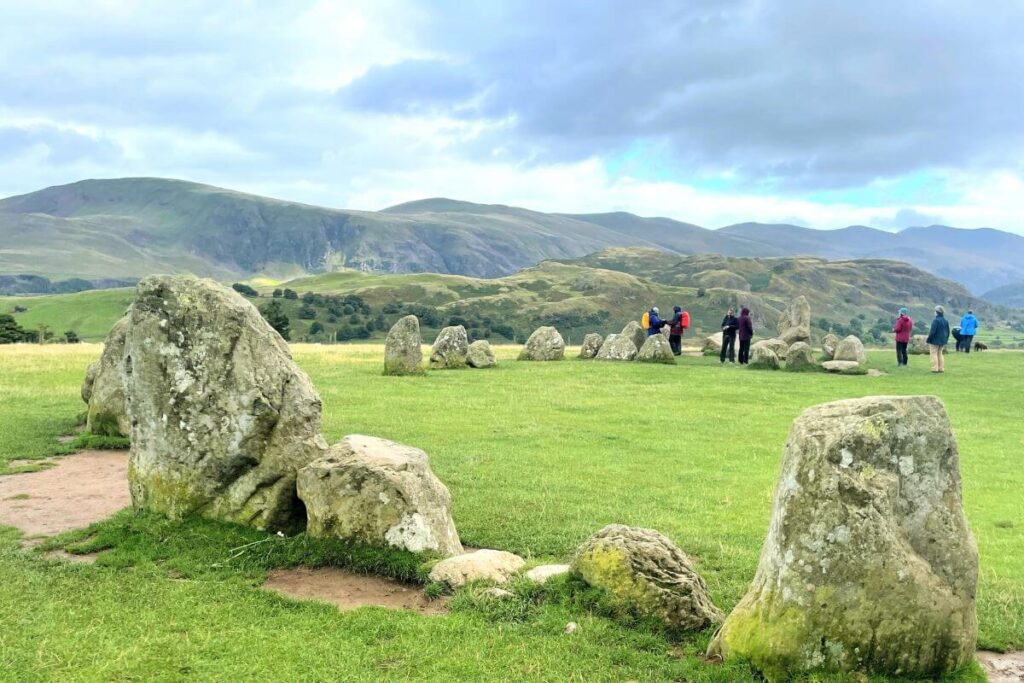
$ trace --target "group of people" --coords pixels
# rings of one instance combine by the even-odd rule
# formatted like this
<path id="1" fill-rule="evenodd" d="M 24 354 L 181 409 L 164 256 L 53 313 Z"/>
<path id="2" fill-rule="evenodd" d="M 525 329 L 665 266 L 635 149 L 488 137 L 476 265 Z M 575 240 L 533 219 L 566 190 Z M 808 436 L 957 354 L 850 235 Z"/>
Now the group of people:
<path id="1" fill-rule="evenodd" d="M 682 352 L 682 337 L 690 323 L 690 317 L 688 312 L 683 310 L 677 304 L 673 309 L 673 316 L 667 320 L 661 319 L 659 307 L 652 307 L 644 317 L 643 322 L 649 337 L 660 333 L 664 327 L 669 326 L 669 343 L 673 354 L 679 356 Z"/>
<path id="2" fill-rule="evenodd" d="M 979 326 L 978 320 L 971 309 L 961 318 L 960 326 L 951 329 L 944 315 L 944 307 L 938 305 L 926 340 L 931 358 L 931 372 L 936 373 L 944 373 L 945 348 L 951 335 L 956 341 L 956 350 L 970 353 L 971 345 Z M 913 323 L 906 308 L 902 308 L 894 329 L 896 335 L 898 366 L 907 366 L 907 346 L 909 342 Z"/>
<path id="3" fill-rule="evenodd" d="M 719 361 L 724 364 L 727 360 L 731 363 L 736 362 L 736 340 L 739 339 L 739 364 L 748 364 L 751 340 L 754 334 L 754 328 L 749 308 L 743 307 L 739 317 L 735 317 L 735 309 L 730 307 L 722 322 L 722 347 Z M 669 343 L 674 355 L 681 355 L 681 339 L 690 324 L 690 314 L 677 305 L 673 309 L 673 316 L 670 320 L 661 319 L 658 307 L 652 307 L 644 317 L 643 323 L 649 336 L 659 334 L 665 326 L 669 326 Z"/>

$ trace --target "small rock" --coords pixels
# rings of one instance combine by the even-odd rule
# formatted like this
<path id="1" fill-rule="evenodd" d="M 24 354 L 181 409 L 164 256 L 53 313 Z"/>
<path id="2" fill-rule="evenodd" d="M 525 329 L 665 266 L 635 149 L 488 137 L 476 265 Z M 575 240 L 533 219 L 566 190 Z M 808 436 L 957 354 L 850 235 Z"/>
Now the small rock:
<path id="1" fill-rule="evenodd" d="M 872 368 L 867 370 L 867 376 L 872 377 L 879 377 L 884 376 L 888 374 L 878 369 Z"/>
<path id="2" fill-rule="evenodd" d="M 573 634 L 577 631 L 579 627 L 576 622 L 568 622 L 565 627 L 564 632 L 566 634 Z"/>
<path id="3" fill-rule="evenodd" d="M 771 338 L 758 341 L 751 346 L 752 353 L 759 348 L 768 348 L 774 353 L 779 360 L 786 360 L 788 351 L 790 345 L 783 340 L 778 338 Z"/>
<path id="4" fill-rule="evenodd" d="M 553 577 L 565 574 L 571 571 L 570 565 L 566 564 L 551 564 L 549 565 L 543 565 L 535 567 L 526 572 L 526 577 L 530 580 L 536 583 L 542 584 Z"/>
<path id="5" fill-rule="evenodd" d="M 816 362 L 814 357 L 813 350 L 808 343 L 801 341 L 793 344 L 789 348 L 786 355 L 786 366 L 790 369 L 802 369 L 815 366 Z"/>
<path id="6" fill-rule="evenodd" d="M 837 373 L 857 369 L 860 364 L 854 361 L 831 360 L 833 361 L 826 361 L 822 363 L 822 368 L 830 372 L 835 372 Z"/>
<path id="7" fill-rule="evenodd" d="M 825 335 L 822 340 L 822 351 L 827 360 L 833 360 L 836 348 L 840 341 L 836 335 L 830 332 Z"/>
<path id="8" fill-rule="evenodd" d="M 513 593 L 505 589 L 498 587 L 491 587 L 481 591 L 481 596 L 498 600 L 505 600 L 514 597 Z"/>
<path id="9" fill-rule="evenodd" d="M 596 333 L 589 333 L 584 338 L 580 351 L 579 358 L 584 359 L 592 359 L 596 357 L 604 341 L 601 335 Z"/>
<path id="10" fill-rule="evenodd" d="M 853 335 L 849 335 L 837 344 L 832 360 L 839 361 L 854 361 L 862 365 L 867 362 L 867 358 L 864 346 L 860 339 Z"/>
<path id="11" fill-rule="evenodd" d="M 705 338 L 702 348 L 702 353 L 705 355 L 719 355 L 721 351 L 723 343 L 723 332 L 718 332 Z"/>
<path id="12" fill-rule="evenodd" d="M 752 347 L 748 367 L 754 369 L 777 369 L 781 366 L 779 359 L 775 352 L 767 345 Z"/>
<path id="13" fill-rule="evenodd" d="M 470 344 L 468 348 L 466 359 L 467 364 L 473 368 L 487 368 L 496 366 L 496 361 L 495 356 L 487 340 L 477 340 Z"/>
<path id="14" fill-rule="evenodd" d="M 498 584 L 505 584 L 513 574 L 521 569 L 525 562 L 522 558 L 512 553 L 497 550 L 483 549 L 442 560 L 435 565 L 429 575 L 430 580 L 444 583 L 453 590 L 473 581 L 486 581 Z"/>

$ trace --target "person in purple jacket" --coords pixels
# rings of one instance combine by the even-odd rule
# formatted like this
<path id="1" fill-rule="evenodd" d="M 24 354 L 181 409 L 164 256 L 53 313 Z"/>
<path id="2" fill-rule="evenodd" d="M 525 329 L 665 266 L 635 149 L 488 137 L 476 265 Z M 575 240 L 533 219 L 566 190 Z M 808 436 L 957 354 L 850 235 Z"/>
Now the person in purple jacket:
<path id="1" fill-rule="evenodd" d="M 754 329 L 749 308 L 743 306 L 738 322 L 739 356 L 739 364 L 747 364 L 749 361 L 749 356 L 751 341 L 754 333 Z"/>

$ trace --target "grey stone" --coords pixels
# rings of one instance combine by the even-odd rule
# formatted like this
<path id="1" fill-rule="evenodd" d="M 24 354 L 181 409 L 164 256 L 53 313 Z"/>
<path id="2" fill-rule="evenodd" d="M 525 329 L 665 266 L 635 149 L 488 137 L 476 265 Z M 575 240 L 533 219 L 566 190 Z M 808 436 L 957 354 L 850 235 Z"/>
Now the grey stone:
<path id="1" fill-rule="evenodd" d="M 384 356 L 384 375 L 406 375 L 423 373 L 420 329 L 418 319 L 413 315 L 407 315 L 395 323 L 391 328 L 386 338 Z"/>
<path id="2" fill-rule="evenodd" d="M 461 554 L 463 550 L 451 514 L 451 497 L 447 487 L 432 473 L 427 455 L 422 450 L 383 439 L 360 435 L 351 435 L 329 448 L 327 455 L 302 468 L 298 473 L 297 492 L 306 507 L 308 518 L 307 534 L 316 537 L 333 537 L 375 546 L 392 547 L 416 553 L 431 552 L 447 556 Z"/>
<path id="3" fill-rule="evenodd" d="M 483 549 L 445 559 L 435 564 L 429 575 L 430 579 L 454 589 L 475 581 L 483 581 L 498 584 L 504 584 L 517 572 L 522 568 L 525 562 L 522 558 L 512 553 L 495 550 Z"/>
<path id="4" fill-rule="evenodd" d="M 589 333 L 584 338 L 580 351 L 579 357 L 582 359 L 592 359 L 596 357 L 604 341 L 601 335 L 596 333 Z"/>
<path id="5" fill-rule="evenodd" d="M 723 332 L 717 332 L 705 338 L 702 348 L 702 353 L 705 355 L 719 355 L 721 351 L 723 343 Z"/>
<path id="6" fill-rule="evenodd" d="M 493 367 L 497 364 L 495 356 L 488 341 L 486 340 L 478 340 L 473 342 L 469 345 L 466 360 L 467 363 L 470 367 L 479 369 Z"/>
<path id="7" fill-rule="evenodd" d="M 599 351 L 596 357 L 597 360 L 618 361 L 631 361 L 635 359 L 638 352 L 637 348 L 630 336 L 617 334 L 611 334 L 606 338 Z"/>
<path id="8" fill-rule="evenodd" d="M 642 347 L 647 337 L 647 331 L 636 321 L 629 321 L 619 334 L 624 337 L 628 337 L 633 343 L 637 351 Z"/>
<path id="9" fill-rule="evenodd" d="M 833 355 L 833 360 L 840 361 L 854 361 L 860 364 L 865 364 L 867 360 L 865 349 L 862 342 L 855 335 L 850 335 L 839 342 Z"/>
<path id="10" fill-rule="evenodd" d="M 822 340 L 822 350 L 823 354 L 827 360 L 833 360 L 836 348 L 839 344 L 840 340 L 836 335 L 830 332 L 825 335 Z"/>
<path id="11" fill-rule="evenodd" d="M 860 364 L 855 361 L 840 361 L 834 360 L 832 361 L 826 361 L 821 364 L 822 368 L 830 372 L 840 372 L 853 370 L 859 368 Z"/>
<path id="12" fill-rule="evenodd" d="M 803 369 L 817 365 L 813 350 L 807 342 L 800 341 L 795 343 L 789 347 L 786 356 L 786 366 L 790 369 Z"/>
<path id="13" fill-rule="evenodd" d="M 771 350 L 779 360 L 786 360 L 790 345 L 783 340 L 778 338 L 770 338 L 755 342 L 751 347 L 751 354 L 759 348 L 766 348 Z"/>
<path id="14" fill-rule="evenodd" d="M 752 347 L 749 360 L 748 367 L 754 369 L 777 369 L 781 366 L 779 358 L 773 350 L 766 345 Z"/>
<path id="15" fill-rule="evenodd" d="M 839 401 L 807 408 L 793 423 L 786 445 L 770 523 L 754 582 L 711 642 L 708 656 L 746 657 L 772 681 L 820 669 L 844 673 L 856 671 L 934 679 L 974 660 L 977 632 L 975 597 L 978 568 L 977 550 L 962 509 L 958 449 L 944 408 L 939 398 L 928 396 L 889 397 L 883 396 Z"/>
<path id="16" fill-rule="evenodd" d="M 913 355 L 929 355 L 930 351 L 926 335 L 913 335 L 908 345 L 908 354 Z"/>
<path id="17" fill-rule="evenodd" d="M 116 322 L 106 338 L 100 359 L 89 365 L 81 389 L 81 395 L 87 406 L 87 431 L 93 434 L 112 436 L 130 436 L 131 424 L 128 418 L 122 373 L 125 343 L 130 318 L 127 314 Z"/>
<path id="18" fill-rule="evenodd" d="M 805 296 L 801 295 L 793 299 L 780 318 L 777 325 L 778 337 L 788 345 L 798 342 L 806 342 L 810 340 L 811 324 L 811 317 L 810 306 Z"/>
<path id="19" fill-rule="evenodd" d="M 531 569 L 526 572 L 526 577 L 531 581 L 542 584 L 547 582 L 551 578 L 569 573 L 571 570 L 571 566 L 567 564 L 551 564 L 549 565 L 541 565 Z"/>
<path id="20" fill-rule="evenodd" d="M 445 327 L 440 331 L 432 347 L 429 366 L 433 369 L 456 369 L 466 367 L 466 358 L 468 351 L 468 336 L 463 325 Z"/>
<path id="21" fill-rule="evenodd" d="M 648 336 L 636 357 L 637 362 L 672 364 L 676 364 L 676 359 L 666 336 L 659 334 Z"/>
<path id="22" fill-rule="evenodd" d="M 536 329 L 530 336 L 520 354 L 519 360 L 534 361 L 553 361 L 562 360 L 564 356 L 565 344 L 563 339 L 555 327 L 545 326 Z"/>

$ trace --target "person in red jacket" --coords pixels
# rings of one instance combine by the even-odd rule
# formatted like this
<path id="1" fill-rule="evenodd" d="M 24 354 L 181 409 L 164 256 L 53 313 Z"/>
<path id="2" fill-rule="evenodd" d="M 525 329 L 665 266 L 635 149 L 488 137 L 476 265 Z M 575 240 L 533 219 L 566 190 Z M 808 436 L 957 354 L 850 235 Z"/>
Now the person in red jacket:
<path id="1" fill-rule="evenodd" d="M 749 360 L 749 354 L 751 342 L 754 333 L 754 329 L 749 308 L 743 306 L 738 322 L 739 354 L 739 364 L 747 364 Z"/>
<path id="2" fill-rule="evenodd" d="M 894 325 L 893 330 L 895 337 L 898 366 L 908 366 L 908 354 L 907 349 L 911 338 L 913 327 L 913 322 L 909 315 L 908 309 L 904 307 L 899 310 L 899 316 Z"/>

